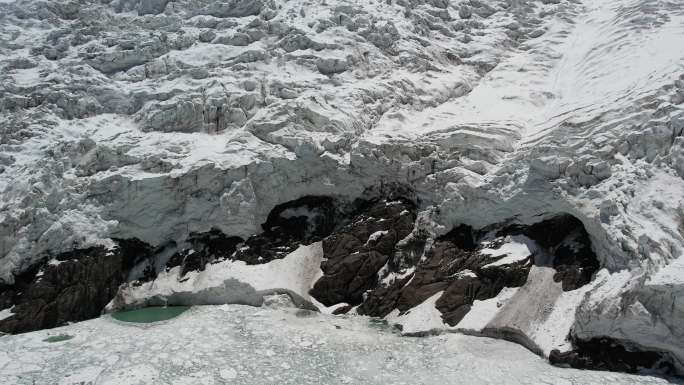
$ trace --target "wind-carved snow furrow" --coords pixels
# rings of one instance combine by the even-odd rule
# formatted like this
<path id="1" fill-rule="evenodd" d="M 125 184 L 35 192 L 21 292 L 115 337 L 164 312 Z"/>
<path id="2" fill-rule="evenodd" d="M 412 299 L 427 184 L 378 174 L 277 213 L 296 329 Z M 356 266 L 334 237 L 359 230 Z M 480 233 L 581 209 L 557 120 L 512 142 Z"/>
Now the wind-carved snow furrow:
<path id="1" fill-rule="evenodd" d="M 574 26 L 573 37 L 569 39 L 569 46 L 562 49 L 564 54 L 552 78 L 551 91 L 556 97 L 555 101 L 549 106 L 547 115 L 553 116 L 569 111 L 580 110 L 582 114 L 601 113 L 627 105 L 673 81 L 681 70 L 681 64 L 684 54 L 671 48 L 684 34 L 677 26 L 677 18 L 681 19 L 681 7 L 673 7 L 673 11 L 679 9 L 679 14 L 673 12 L 673 19 L 648 34 L 636 28 L 634 20 L 620 21 L 620 13 L 625 3 L 587 2 L 587 14 L 579 17 L 579 23 Z M 549 132 L 545 131 L 543 138 L 549 138 Z M 562 130 L 558 135 L 567 135 Z"/>

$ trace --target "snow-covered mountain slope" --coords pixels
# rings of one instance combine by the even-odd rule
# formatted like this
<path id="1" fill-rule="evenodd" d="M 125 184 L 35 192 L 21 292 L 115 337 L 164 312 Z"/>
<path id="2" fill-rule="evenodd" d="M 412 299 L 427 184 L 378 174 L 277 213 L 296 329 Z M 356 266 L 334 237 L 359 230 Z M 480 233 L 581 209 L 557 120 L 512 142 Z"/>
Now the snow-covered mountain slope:
<path id="1" fill-rule="evenodd" d="M 508 342 L 458 335 L 449 335 L 418 339 L 401 338 L 391 333 L 390 329 L 365 317 L 340 318 L 301 311 L 274 310 L 233 305 L 213 307 L 195 307 L 170 321 L 142 326 L 121 323 L 108 316 L 56 329 L 0 338 L 0 381 L 5 384 L 41 383 L 60 384 L 207 384 L 398 384 L 465 383 L 478 385 L 495 383 L 516 384 L 542 383 L 597 384 L 671 384 L 668 380 L 652 377 L 554 368 L 521 347 Z M 44 339 L 61 335 L 72 336 L 68 341 L 48 343 Z"/>
<path id="2" fill-rule="evenodd" d="M 146 302 L 153 296 L 206 290 L 221 294 L 239 287 L 250 294 L 282 288 L 323 309 L 382 315 L 415 333 L 452 328 L 516 339 L 545 355 L 600 338 L 618 341 L 629 349 L 667 354 L 680 374 L 684 369 L 684 64 L 684 4 L 674 0 L 411 0 L 369 1 L 163 0 L 65 1 L 0 1 L 0 166 L 0 307 L 28 310 L 35 299 L 18 293 L 54 293 L 55 312 L 67 317 L 75 301 L 61 299 L 60 285 L 77 288 L 81 274 L 70 274 L 68 284 L 57 282 L 64 272 L 86 271 L 112 285 L 143 276 L 153 255 L 152 272 L 164 289 L 152 282 L 127 284 L 119 293 L 122 306 Z M 264 231 L 278 205 L 311 196 L 335 198 L 336 208 L 323 207 L 327 217 L 361 218 L 359 226 L 334 220 L 336 226 L 311 237 L 294 237 L 285 244 L 275 237 L 247 238 Z M 322 257 L 307 255 L 306 282 L 265 282 L 236 264 L 269 262 L 263 271 L 278 271 L 301 243 L 311 246 L 324 238 Z M 531 225 L 568 217 L 577 219 L 591 244 L 591 252 L 572 252 L 565 263 L 559 263 L 569 227 L 553 228 L 561 237 L 545 245 L 546 235 L 523 242 L 519 236 L 532 234 Z M 391 198 L 410 200 L 410 227 L 398 212 L 380 210 L 395 229 L 346 207 L 355 199 Z M 248 243 L 249 248 L 219 237 L 223 246 L 194 254 L 194 237 L 214 230 Z M 98 260 L 112 254 L 118 261 L 105 268 L 67 253 L 92 247 Z M 352 247 L 335 246 L 335 237 L 361 237 L 366 239 Z M 276 217 L 298 218 L 304 205 L 293 205 L 290 212 L 276 210 Z M 468 227 L 477 245 L 466 247 L 457 230 Z M 185 270 L 204 269 L 217 253 L 220 260 L 184 283 Z M 480 296 L 458 297 L 477 281 L 484 286 Z M 415 289 L 417 294 L 404 302 L 388 303 L 380 299 L 405 295 Z M 109 289 L 98 291 L 97 303 L 105 303 L 114 296 Z M 93 291 L 69 289 L 69 295 L 93 296 Z M 52 325 L 57 321 L 49 317 L 31 325 Z M 364 267 L 352 277 L 344 266 Z M 229 275 L 247 286 L 225 284 Z M 448 260 L 459 268 L 452 271 L 440 262 Z M 545 252 L 553 261 L 539 260 Z"/>

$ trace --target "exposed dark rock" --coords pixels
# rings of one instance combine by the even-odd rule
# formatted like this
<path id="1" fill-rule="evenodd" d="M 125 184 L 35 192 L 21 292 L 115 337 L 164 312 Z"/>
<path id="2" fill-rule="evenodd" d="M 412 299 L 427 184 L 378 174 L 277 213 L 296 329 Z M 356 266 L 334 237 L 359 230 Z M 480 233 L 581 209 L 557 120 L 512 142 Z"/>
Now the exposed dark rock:
<path id="1" fill-rule="evenodd" d="M 103 308 L 115 295 L 120 284 L 124 282 L 130 269 L 143 255 L 144 250 L 148 250 L 148 246 L 137 240 L 120 241 L 120 246 L 110 251 L 102 246 L 76 250 L 56 255 L 50 262 L 46 260 L 16 277 L 14 286 L 2 290 L 1 298 L 6 308 L 10 303 L 14 305 L 13 316 L 0 321 L 0 331 L 7 333 L 20 333 L 63 325 L 68 322 L 85 320 L 99 316 Z"/>
<path id="2" fill-rule="evenodd" d="M 203 271 L 207 263 L 214 263 L 228 259 L 243 261 L 250 265 L 267 263 L 273 260 L 283 258 L 303 244 L 309 244 L 320 240 L 331 233 L 348 216 L 342 210 L 351 210 L 341 206 L 345 206 L 330 197 L 306 196 L 295 200 L 278 205 L 270 213 L 262 227 L 264 231 L 260 234 L 250 236 L 247 240 L 232 236 L 227 236 L 217 229 L 204 233 L 192 233 L 186 242 L 190 245 L 172 256 L 166 265 L 167 268 L 182 266 L 181 273 L 183 275 L 190 271 Z"/>
<path id="3" fill-rule="evenodd" d="M 277 231 L 285 236 L 301 240 L 306 243 L 317 241 L 330 234 L 335 228 L 340 219 L 336 216 L 341 212 L 335 207 L 339 204 L 331 197 L 307 196 L 302 198 L 276 206 L 269 214 L 267 220 L 262 226 L 265 232 L 273 232 Z"/>
<path id="4" fill-rule="evenodd" d="M 396 244 L 411 233 L 416 216 L 415 207 L 412 203 L 402 200 L 391 202 L 383 200 L 368 204 L 368 208 L 353 218 L 350 223 L 323 240 L 323 249 L 326 260 L 320 265 L 325 275 L 315 283 L 311 293 L 317 300 L 328 306 L 343 302 L 352 305 L 361 304 L 364 300 L 364 293 L 377 285 L 377 273 L 388 261 L 394 253 Z"/>
<path id="5" fill-rule="evenodd" d="M 454 326 L 467 314 L 474 300 L 483 300 L 492 298 L 499 294 L 504 287 L 519 287 L 525 284 L 533 261 L 529 258 L 515 263 L 500 266 L 480 267 L 475 270 L 475 276 L 463 276 L 452 283 L 441 297 L 436 301 L 436 308 L 443 314 L 442 318 L 447 324 Z"/>
<path id="6" fill-rule="evenodd" d="M 388 315 L 393 310 L 397 307 L 397 303 L 402 293 L 402 289 L 407 282 L 412 278 L 409 276 L 404 278 L 395 280 L 387 285 L 380 285 L 373 290 L 367 293 L 366 301 L 359 306 L 359 313 L 381 317 Z"/>
<path id="7" fill-rule="evenodd" d="M 331 313 L 334 315 L 338 315 L 345 314 L 350 311 L 353 307 L 354 306 L 348 305 L 343 305 L 336 309 Z"/>
<path id="8" fill-rule="evenodd" d="M 115 238 L 114 240 L 117 244 L 120 253 L 125 257 L 123 260 L 123 271 L 129 271 L 137 264 L 149 258 L 155 251 L 152 246 L 136 238 L 123 239 L 119 238 Z"/>
<path id="9" fill-rule="evenodd" d="M 321 265 L 325 275 L 315 284 L 311 294 L 318 300 L 328 306 L 343 302 L 357 307 L 360 314 L 382 317 L 397 309 L 403 314 L 438 293 L 444 292 L 436 302 L 436 308 L 442 313 L 444 322 L 452 326 L 456 325 L 470 310 L 473 301 L 494 298 L 504 287 L 519 287 L 525 284 L 531 267 L 534 263 L 551 264 L 557 271 L 555 280 L 562 283 L 564 290 L 572 290 L 589 282 L 599 263 L 591 249 L 589 238 L 580 221 L 570 215 L 560 215 L 530 226 L 518 225 L 493 225 L 478 231 L 463 225 L 438 238 L 426 249 L 428 235 L 416 232 L 398 244 L 399 239 L 388 237 L 386 244 L 367 245 L 366 240 L 372 232 L 396 227 L 384 227 L 376 222 L 392 223 L 394 212 L 371 213 L 372 209 L 365 208 L 350 225 L 340 229 L 324 240 L 324 250 L 327 260 Z M 497 249 L 510 240 L 509 236 L 523 235 L 537 242 L 540 254 L 549 258 L 540 258 L 536 253 L 515 262 L 499 265 L 491 264 L 507 256 L 504 254 L 496 256 L 481 252 L 482 248 Z M 403 237 L 411 232 L 412 222 L 398 226 Z M 352 306 L 338 308 L 337 313 L 346 313 Z"/>
<path id="10" fill-rule="evenodd" d="M 474 231 L 469 226 L 458 226 L 448 233 L 437 239 L 431 248 L 414 260 L 415 272 L 401 279 L 395 280 L 386 286 L 381 286 L 368 293 L 366 301 L 358 308 L 360 313 L 383 317 L 396 308 L 402 313 L 407 311 L 441 291 L 445 292 L 436 302 L 436 308 L 442 312 L 444 321 L 453 326 L 468 312 L 473 301 L 495 297 L 505 287 L 516 287 L 525 284 L 531 264 L 531 258 L 508 265 L 483 267 L 497 260 L 476 250 Z M 490 247 L 500 246 L 500 242 L 493 242 Z"/>
<path id="11" fill-rule="evenodd" d="M 19 294 L 27 290 L 36 275 L 40 271 L 41 266 L 45 264 L 46 259 L 38 262 L 14 277 L 14 285 L 0 285 L 0 309 L 4 309 L 12 307 L 17 301 Z"/>
<path id="12" fill-rule="evenodd" d="M 585 230 L 582 228 L 580 233 L 576 237 L 572 239 L 572 243 L 565 243 L 556 248 L 554 255 L 555 256 L 553 265 L 557 272 L 553 277 L 556 282 L 562 282 L 563 291 L 573 290 L 585 285 L 591 281 L 594 274 L 600 267 L 597 257 L 591 248 L 589 237 Z"/>
<path id="13" fill-rule="evenodd" d="M 263 233 L 249 237 L 231 259 L 244 261 L 249 264 L 259 264 L 282 258 L 297 248 L 301 244 L 309 244 L 320 240 L 331 233 L 345 216 L 338 207 L 340 203 L 329 197 L 308 196 L 276 206 L 270 213 L 266 222 L 262 225 Z"/>
<path id="14" fill-rule="evenodd" d="M 266 221 L 262 226 L 264 233 L 249 238 L 245 244 L 246 248 L 240 249 L 235 258 L 251 264 L 264 263 L 276 259 L 282 258 L 298 247 L 300 243 L 308 244 L 319 241 L 330 234 L 341 221 L 345 214 L 336 207 L 340 204 L 330 197 L 308 196 L 276 206 L 269 214 Z"/>
<path id="15" fill-rule="evenodd" d="M 562 214 L 524 228 L 517 229 L 522 233 L 532 239 L 547 250 L 548 254 L 553 255 L 553 266 L 557 271 L 553 278 L 557 282 L 562 282 L 563 291 L 574 290 L 590 282 L 594 274 L 600 267 L 597 257 L 591 248 L 591 241 L 581 221 L 570 215 Z"/>
<path id="16" fill-rule="evenodd" d="M 573 340 L 574 351 L 561 353 L 557 349 L 550 352 L 549 359 L 550 363 L 557 366 L 581 369 L 602 370 L 636 373 L 645 370 L 671 375 L 676 373 L 672 356 L 665 352 L 641 350 L 635 347 L 626 346 L 619 341 L 609 338 L 596 338 L 588 340 Z"/>
<path id="17" fill-rule="evenodd" d="M 241 237 L 227 236 L 217 229 L 213 229 L 205 233 L 191 233 L 187 241 L 191 246 L 191 248 L 182 250 L 174 254 L 169 260 L 166 265 L 167 268 L 172 268 L 176 266 L 181 266 L 181 275 L 185 275 L 188 271 L 199 271 L 204 270 L 206 264 L 227 259 L 235 252 L 237 245 L 243 242 Z"/>
<path id="18" fill-rule="evenodd" d="M 472 227 L 465 225 L 459 225 L 446 234 L 437 239 L 443 241 L 449 241 L 460 249 L 466 251 L 475 251 L 477 247 L 474 235 L 474 231 Z"/>
<path id="19" fill-rule="evenodd" d="M 529 271 L 535 260 L 535 255 L 507 264 L 491 264 L 507 255 L 493 256 L 482 252 L 482 248 L 497 249 L 510 240 L 509 236 L 524 235 L 536 241 L 540 251 L 554 257 L 548 261 L 557 271 L 555 279 L 570 291 L 589 282 L 598 265 L 587 234 L 579 220 L 568 215 L 560 215 L 531 226 L 513 225 L 494 225 L 478 231 L 463 225 L 434 240 L 425 232 L 414 230 L 416 206 L 406 199 L 357 201 L 347 206 L 330 197 L 308 196 L 276 206 L 262 225 L 264 231 L 245 240 L 224 234 L 218 229 L 190 234 L 183 249 L 172 255 L 165 264 L 168 269 L 180 265 L 182 276 L 191 271 L 201 271 L 208 264 L 229 259 L 259 264 L 282 258 L 301 245 L 322 240 L 325 260 L 321 265 L 324 275 L 314 285 L 311 295 L 326 306 L 345 303 L 334 312 L 342 315 L 357 306 L 360 314 L 382 317 L 397 309 L 403 314 L 438 293 L 443 292 L 435 305 L 448 325 L 455 325 L 470 311 L 473 301 L 493 298 L 505 287 L 518 287 L 525 284 Z M 0 308 L 14 307 L 16 315 L 0 322 L 0 331 L 15 333 L 60 325 L 66 322 L 96 317 L 115 294 L 120 284 L 132 275 L 143 281 L 156 278 L 158 262 L 155 257 L 162 252 L 136 239 L 117 239 L 117 249 L 91 248 L 57 255 L 50 264 L 46 261 L 16 277 L 14 286 L 0 288 Z"/>

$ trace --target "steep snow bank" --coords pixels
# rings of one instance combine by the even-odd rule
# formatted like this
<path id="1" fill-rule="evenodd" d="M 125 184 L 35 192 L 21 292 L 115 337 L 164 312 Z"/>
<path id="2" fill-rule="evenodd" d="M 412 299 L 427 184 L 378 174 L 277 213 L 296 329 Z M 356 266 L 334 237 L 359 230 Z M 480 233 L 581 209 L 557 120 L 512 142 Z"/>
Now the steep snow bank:
<path id="1" fill-rule="evenodd" d="M 108 311 L 157 305 L 239 304 L 258 306 L 263 304 L 265 296 L 276 293 L 289 295 L 297 306 L 312 309 L 317 309 L 311 302 L 309 291 L 322 273 L 320 267 L 323 256 L 320 241 L 309 246 L 302 246 L 282 259 L 259 265 L 248 265 L 244 262 L 228 260 L 207 266 L 204 271 L 181 274 L 181 268 L 177 267 L 161 273 L 156 279 L 139 285 L 135 283 L 120 289 L 118 294 L 107 306 Z"/>

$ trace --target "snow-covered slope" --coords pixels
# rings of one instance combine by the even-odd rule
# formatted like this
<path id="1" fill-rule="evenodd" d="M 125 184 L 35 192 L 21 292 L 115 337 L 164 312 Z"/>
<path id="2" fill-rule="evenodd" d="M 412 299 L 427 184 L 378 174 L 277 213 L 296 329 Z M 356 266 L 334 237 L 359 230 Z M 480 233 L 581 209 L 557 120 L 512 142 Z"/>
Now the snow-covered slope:
<path id="1" fill-rule="evenodd" d="M 544 352 L 567 345 L 565 330 L 582 341 L 606 336 L 639 349 L 671 353 L 680 372 L 684 369 L 684 70 L 684 4 L 675 0 L 414 0 L 370 1 L 160 0 L 68 1 L 19 0 L 0 4 L 0 279 L 7 284 L 46 256 L 94 245 L 113 246 L 113 239 L 137 238 L 157 248 L 183 244 L 191 234 L 215 229 L 242 238 L 260 232 L 274 206 L 305 196 L 334 196 L 342 201 L 394 194 L 417 202 L 418 215 L 412 235 L 427 234 L 428 244 L 460 224 L 479 229 L 502 223 L 528 225 L 559 214 L 569 214 L 580 220 L 589 235 L 601 268 L 590 284 L 563 293 L 540 265 L 533 268 L 525 285 L 475 303 L 460 329 L 483 331 L 487 325 L 526 325 L 522 333 Z M 548 308 L 525 322 L 502 303 L 530 303 L 536 286 L 546 284 Z M 433 329 L 433 298 L 429 297 L 412 317 L 391 313 L 401 323 Z M 276 281 L 272 289 L 289 289 Z"/>
<path id="2" fill-rule="evenodd" d="M 261 306 L 264 302 L 264 297 L 278 293 L 287 294 L 294 300 L 296 305 L 316 310 L 309 293 L 316 279 L 321 276 L 320 266 L 323 255 L 319 241 L 310 246 L 302 246 L 284 258 L 269 263 L 250 266 L 241 261 L 224 261 L 209 267 L 206 271 L 181 274 L 181 267 L 176 267 L 160 274 L 155 280 L 139 285 L 124 287 L 108 306 L 108 310 L 168 305 L 201 305 L 235 303 Z"/>

